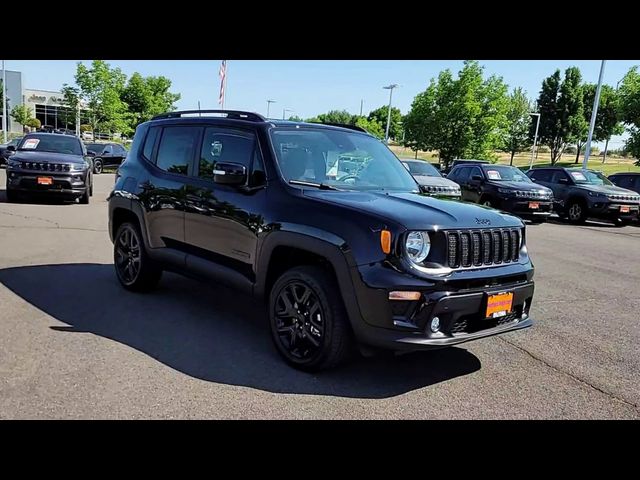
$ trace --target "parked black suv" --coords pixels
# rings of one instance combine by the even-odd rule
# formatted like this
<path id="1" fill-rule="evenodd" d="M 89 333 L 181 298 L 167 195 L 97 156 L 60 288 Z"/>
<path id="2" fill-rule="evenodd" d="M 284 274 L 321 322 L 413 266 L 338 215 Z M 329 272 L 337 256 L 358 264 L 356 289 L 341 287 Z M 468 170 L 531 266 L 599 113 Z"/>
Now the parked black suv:
<path id="1" fill-rule="evenodd" d="M 616 186 L 601 173 L 591 170 L 584 170 L 577 168 L 547 167 L 531 169 L 526 174 L 535 182 L 548 187 L 552 189 L 554 194 L 554 208 L 562 218 L 567 218 L 574 223 L 582 223 L 588 218 L 595 218 L 612 220 L 618 225 L 625 225 L 638 215 L 640 196 L 635 192 Z"/>
<path id="2" fill-rule="evenodd" d="M 85 148 L 81 141 L 76 137 L 51 133 L 32 133 L 24 136 L 18 145 L 16 153 L 7 160 L 6 189 L 7 201 L 16 201 L 19 194 L 24 196 L 37 194 L 54 195 L 59 198 L 71 200 L 79 199 L 80 203 L 88 204 L 93 191 L 93 179 L 91 169 L 91 159 L 87 156 Z M 16 149 L 11 146 L 7 148 Z"/>
<path id="3" fill-rule="evenodd" d="M 510 212 L 522 218 L 529 219 L 535 222 L 544 222 L 551 215 L 553 207 L 553 192 L 548 188 L 539 186 L 532 182 L 521 170 L 512 166 L 482 163 L 478 164 L 467 163 L 457 165 L 452 169 L 447 178 L 459 184 L 462 192 L 462 200 L 476 203 Z"/>
<path id="4" fill-rule="evenodd" d="M 419 193 L 419 185 L 385 144 L 369 134 L 327 125 L 267 120 L 254 112 L 214 111 L 168 112 L 138 126 L 127 160 L 119 168 L 109 202 L 109 232 L 114 245 L 115 276 L 126 289 L 137 291 L 153 289 L 165 269 L 219 282 L 266 299 L 271 332 L 277 350 L 289 364 L 308 372 L 334 366 L 346 359 L 356 341 L 364 354 L 379 348 L 406 350 L 442 347 L 530 326 L 529 312 L 534 290 L 533 269 L 525 242 L 525 227 L 518 218 L 490 209 L 433 198 Z M 364 168 L 339 178 L 328 178 L 328 158 L 350 153 L 366 160 Z"/>
<path id="5" fill-rule="evenodd" d="M 93 160 L 93 172 L 100 175 L 105 167 L 118 167 L 126 157 L 128 152 L 123 146 L 117 143 L 87 143 L 86 148 L 89 155 L 94 157 Z"/>

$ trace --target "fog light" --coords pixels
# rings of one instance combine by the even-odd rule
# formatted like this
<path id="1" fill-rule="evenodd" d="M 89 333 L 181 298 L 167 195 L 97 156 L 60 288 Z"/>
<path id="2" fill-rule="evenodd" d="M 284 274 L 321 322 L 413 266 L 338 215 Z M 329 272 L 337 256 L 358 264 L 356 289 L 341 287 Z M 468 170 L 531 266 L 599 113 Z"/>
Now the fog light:
<path id="1" fill-rule="evenodd" d="M 527 302 L 525 301 L 523 305 L 523 309 L 521 317 L 521 319 L 525 320 L 528 316 L 528 313 L 526 312 L 527 306 Z"/>
<path id="2" fill-rule="evenodd" d="M 431 322 L 430 328 L 434 333 L 439 331 L 440 327 L 440 321 L 438 317 L 434 317 L 431 321 Z"/>
<path id="3" fill-rule="evenodd" d="M 406 291 L 391 291 L 388 296 L 389 300 L 418 300 L 422 297 L 420 292 Z"/>

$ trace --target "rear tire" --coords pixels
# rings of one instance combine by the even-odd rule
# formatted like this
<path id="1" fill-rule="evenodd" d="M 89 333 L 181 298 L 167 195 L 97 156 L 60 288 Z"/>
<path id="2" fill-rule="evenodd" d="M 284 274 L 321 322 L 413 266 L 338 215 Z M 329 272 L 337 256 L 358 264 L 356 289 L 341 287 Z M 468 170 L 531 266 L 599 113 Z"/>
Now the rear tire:
<path id="1" fill-rule="evenodd" d="M 162 275 L 162 270 L 148 255 L 146 251 L 142 235 L 138 226 L 135 223 L 125 222 L 118 229 L 114 241 L 114 265 L 117 277 L 121 285 L 128 290 L 138 292 L 145 292 L 153 290 L 157 285 Z"/>
<path id="2" fill-rule="evenodd" d="M 326 269 L 315 266 L 299 266 L 286 271 L 275 283 L 269 295 L 269 315 L 271 334 L 276 348 L 285 361 L 294 368 L 308 372 L 314 372 L 335 367 L 345 362 L 355 351 L 352 332 L 340 292 L 336 286 L 335 281 Z"/>

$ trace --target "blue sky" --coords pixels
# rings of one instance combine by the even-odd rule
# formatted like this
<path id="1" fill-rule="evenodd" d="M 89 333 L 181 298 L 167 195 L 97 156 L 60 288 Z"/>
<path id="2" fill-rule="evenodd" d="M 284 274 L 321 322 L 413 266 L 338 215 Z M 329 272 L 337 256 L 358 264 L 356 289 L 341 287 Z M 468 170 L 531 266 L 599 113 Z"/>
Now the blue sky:
<path id="1" fill-rule="evenodd" d="M 415 95 L 425 89 L 430 79 L 447 67 L 456 73 L 462 66 L 462 61 L 424 60 L 372 60 L 362 61 L 340 60 L 331 61 L 305 60 L 272 61 L 264 60 L 228 60 L 228 72 L 226 108 L 248 110 L 266 114 L 266 99 L 277 100 L 271 107 L 270 117 L 281 117 L 283 108 L 293 110 L 286 115 L 296 114 L 305 118 L 334 109 L 345 109 L 352 113 L 360 113 L 360 100 L 364 100 L 364 114 L 388 102 L 388 91 L 381 87 L 396 82 L 401 87 L 393 91 L 393 105 L 399 107 L 403 113 L 407 112 Z M 218 108 L 219 79 L 218 74 L 220 60 L 185 61 L 179 60 L 132 61 L 107 60 L 113 66 L 119 66 L 127 76 L 136 71 L 144 75 L 164 75 L 173 81 L 173 91 L 183 95 L 177 106 L 181 109 L 196 109 L 199 100 L 202 108 Z M 532 100 L 537 97 L 543 79 L 557 68 L 563 70 L 570 66 L 579 66 L 585 81 L 597 83 L 600 65 L 600 60 L 479 60 L 487 75 L 494 74 L 500 75 L 511 88 L 521 85 Z M 7 70 L 22 71 L 24 87 L 49 90 L 59 90 L 63 83 L 73 83 L 76 61 L 56 61 L 12 60 L 6 62 Z M 611 60 L 606 63 L 604 82 L 614 87 L 632 65 L 640 65 L 640 61 Z M 620 145 L 621 138 L 613 138 L 611 144 L 612 149 Z"/>

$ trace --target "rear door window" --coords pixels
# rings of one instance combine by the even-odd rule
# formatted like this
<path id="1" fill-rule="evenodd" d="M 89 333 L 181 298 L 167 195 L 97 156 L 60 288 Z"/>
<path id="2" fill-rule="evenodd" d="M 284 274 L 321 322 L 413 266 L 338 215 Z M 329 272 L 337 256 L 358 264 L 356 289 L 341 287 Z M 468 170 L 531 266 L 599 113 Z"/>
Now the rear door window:
<path id="1" fill-rule="evenodd" d="M 195 150 L 199 135 L 201 131 L 199 127 L 189 126 L 164 127 L 163 129 L 156 157 L 156 166 L 161 169 L 169 173 L 184 175 L 188 174 L 189 167 L 195 154 Z"/>

